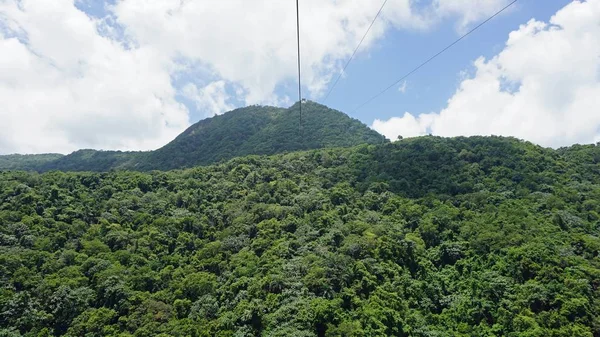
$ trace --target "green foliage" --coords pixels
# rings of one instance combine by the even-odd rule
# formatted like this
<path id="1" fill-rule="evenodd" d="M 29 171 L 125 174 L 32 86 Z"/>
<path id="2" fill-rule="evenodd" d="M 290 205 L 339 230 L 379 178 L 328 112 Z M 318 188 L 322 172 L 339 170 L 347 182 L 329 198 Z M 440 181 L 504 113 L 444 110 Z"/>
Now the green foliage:
<path id="1" fill-rule="evenodd" d="M 452 138 L 424 137 L 386 144 L 305 151 L 266 157 L 248 156 L 209 166 L 166 172 L 46 173 L 0 172 L 0 336 L 504 336 L 600 336 L 600 179 L 596 145 L 552 151 L 510 138 L 490 137 Z"/>
<path id="2" fill-rule="evenodd" d="M 147 157 L 150 152 L 133 152 L 111 151 L 101 151 L 86 149 L 88 150 L 79 150 L 43 165 L 35 170 L 42 172 L 55 170 L 68 171 L 95 171 L 100 172 L 113 170 L 132 169 L 136 169 Z"/>

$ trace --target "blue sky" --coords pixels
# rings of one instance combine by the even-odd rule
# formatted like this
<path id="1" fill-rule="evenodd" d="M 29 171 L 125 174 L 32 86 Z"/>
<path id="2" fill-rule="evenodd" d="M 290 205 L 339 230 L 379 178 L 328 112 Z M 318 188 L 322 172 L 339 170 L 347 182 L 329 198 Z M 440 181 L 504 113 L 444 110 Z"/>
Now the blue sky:
<path id="1" fill-rule="evenodd" d="M 490 21 L 453 47 L 406 79 L 406 89 L 404 94 L 397 89 L 391 89 L 377 99 L 350 115 L 370 125 L 375 118 L 385 119 L 398 115 L 399 112 L 410 111 L 417 113 L 425 113 L 441 110 L 456 90 L 464 71 L 473 72 L 473 61 L 482 56 L 488 58 L 493 57 L 503 48 L 509 33 L 533 18 L 546 22 L 559 9 L 565 6 L 570 1 L 560 0 L 539 1 L 526 0 L 515 3 L 512 8 Z M 339 82 L 325 104 L 331 107 L 349 113 L 366 100 L 395 81 L 460 36 L 455 29 L 455 20 L 447 19 L 430 31 L 416 32 L 392 30 L 370 50 L 354 59 L 346 71 L 347 75 Z"/>
<path id="2" fill-rule="evenodd" d="M 66 153 L 83 148 L 114 150 L 149 150 L 162 146 L 198 120 L 251 104 L 290 106 L 297 100 L 295 0 L 188 0 L 60 0 L 44 2 L 33 0 L 7 0 L 0 2 L 0 98 L 5 106 L 0 111 L 0 154 L 55 152 Z M 511 1 L 505 0 L 389 0 L 354 59 L 325 104 L 353 116 L 389 138 L 417 136 L 430 133 L 443 136 L 496 135 L 513 136 L 551 147 L 600 141 L 600 115 L 595 112 L 600 101 L 600 0 L 560 1 L 519 0 L 515 5 L 374 101 L 355 111 L 356 107 Z M 300 0 L 303 96 L 323 104 L 323 98 L 364 33 L 382 2 L 371 0 Z"/>

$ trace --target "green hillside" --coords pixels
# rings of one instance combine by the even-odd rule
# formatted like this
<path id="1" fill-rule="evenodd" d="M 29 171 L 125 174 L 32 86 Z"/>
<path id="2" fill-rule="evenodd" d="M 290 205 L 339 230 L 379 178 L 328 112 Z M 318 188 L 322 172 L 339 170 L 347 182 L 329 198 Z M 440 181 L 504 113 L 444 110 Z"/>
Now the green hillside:
<path id="1" fill-rule="evenodd" d="M 384 137 L 357 120 L 351 118 L 343 113 L 309 101 L 303 104 L 303 118 L 301 131 L 298 103 L 287 109 L 264 106 L 253 106 L 237 109 L 224 114 L 203 120 L 191 126 L 171 142 L 156 151 L 136 152 L 81 150 L 62 157 L 49 157 L 49 155 L 29 156 L 30 160 L 13 161 L 14 157 L 0 156 L 0 170 L 26 170 L 42 172 L 54 170 L 69 171 L 87 171 L 132 170 L 164 170 L 210 164 L 236 157 L 254 154 L 265 155 L 302 150 L 335 147 L 347 147 L 362 144 L 378 144 L 384 142 Z"/>
<path id="2" fill-rule="evenodd" d="M 46 173 L 0 172 L 0 336 L 421 336 L 537 336 L 600 337 L 600 147 L 590 145 L 551 150 L 509 138 L 493 137 L 450 138 L 423 137 L 385 144 L 304 151 L 267 157 L 248 156 L 209 166 L 166 172 Z"/>
<path id="3" fill-rule="evenodd" d="M 0 170 L 36 170 L 44 165 L 57 160 L 65 156 L 61 154 L 44 154 L 30 155 L 13 154 L 9 155 L 0 155 Z"/>
<path id="4" fill-rule="evenodd" d="M 137 169 L 137 166 L 147 158 L 148 152 L 133 152 L 111 151 L 102 151 L 88 149 L 84 150 L 79 150 L 55 160 L 47 162 L 33 170 L 41 172 L 57 170 L 64 171 L 90 171 L 103 172 L 112 170 Z"/>

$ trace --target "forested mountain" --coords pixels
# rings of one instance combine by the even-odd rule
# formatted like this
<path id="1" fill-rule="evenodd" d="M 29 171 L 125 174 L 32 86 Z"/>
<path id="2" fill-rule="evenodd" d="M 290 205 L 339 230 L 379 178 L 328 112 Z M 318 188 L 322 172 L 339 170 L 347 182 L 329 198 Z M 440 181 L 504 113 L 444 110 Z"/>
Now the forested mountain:
<path id="1" fill-rule="evenodd" d="M 302 103 L 302 127 L 300 129 L 299 102 L 287 109 L 271 107 L 252 106 L 235 110 L 225 114 L 201 121 L 193 125 L 174 140 L 162 148 L 150 153 L 142 168 L 147 169 L 169 169 L 208 164 L 231 158 L 253 154 L 265 155 L 302 150 L 335 147 L 347 147 L 362 144 L 379 144 L 385 141 L 384 137 L 357 120 L 349 117 L 343 113 L 313 102 Z"/>
<path id="2" fill-rule="evenodd" d="M 166 172 L 46 173 L 0 172 L 0 336 L 458 336 L 531 336 L 600 337 L 600 147 L 591 145 L 552 150 L 509 138 L 491 137 L 453 138 L 423 137 L 384 144 L 297 152 L 266 157 L 248 156 L 209 166 Z"/>
<path id="3" fill-rule="evenodd" d="M 174 140 L 156 151 L 137 152 L 81 150 L 65 156 L 56 155 L 0 156 L 0 170 L 13 170 L 17 169 L 43 172 L 52 170 L 71 171 L 103 171 L 128 169 L 141 171 L 174 169 L 204 165 L 251 154 L 265 155 L 302 150 L 335 147 L 347 147 L 362 144 L 379 144 L 385 141 L 384 137 L 357 120 L 351 118 L 343 113 L 313 102 L 309 101 L 302 104 L 303 112 L 301 129 L 298 103 L 287 109 L 265 106 L 251 106 L 234 110 L 227 113 L 203 120 L 191 126 Z"/>

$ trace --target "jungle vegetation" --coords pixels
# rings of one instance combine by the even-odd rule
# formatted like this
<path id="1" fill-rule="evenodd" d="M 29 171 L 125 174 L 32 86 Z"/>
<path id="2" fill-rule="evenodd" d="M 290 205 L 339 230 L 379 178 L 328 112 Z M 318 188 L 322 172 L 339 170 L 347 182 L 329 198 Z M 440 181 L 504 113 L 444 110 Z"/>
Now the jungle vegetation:
<path id="1" fill-rule="evenodd" d="M 491 137 L 452 138 L 420 137 L 385 144 L 314 150 L 267 156 L 245 156 L 217 164 L 181 170 L 141 172 L 0 172 L 0 336 L 483 336 L 535 336 L 600 337 L 600 146 L 590 145 L 551 150 L 511 138 Z"/>

